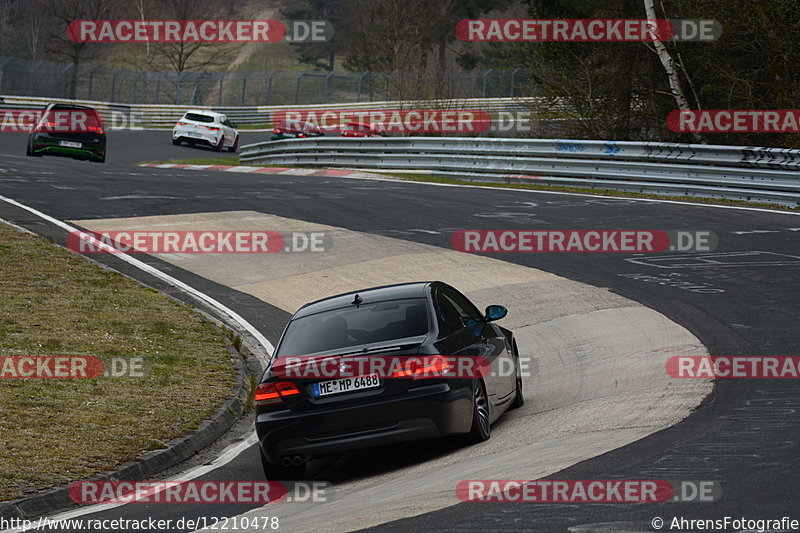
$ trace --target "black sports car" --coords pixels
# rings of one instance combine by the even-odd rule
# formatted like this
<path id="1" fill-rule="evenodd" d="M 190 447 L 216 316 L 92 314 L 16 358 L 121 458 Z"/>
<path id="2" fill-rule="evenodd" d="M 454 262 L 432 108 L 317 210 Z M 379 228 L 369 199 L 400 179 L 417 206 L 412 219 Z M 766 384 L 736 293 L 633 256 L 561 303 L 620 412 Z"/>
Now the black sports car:
<path id="1" fill-rule="evenodd" d="M 256 426 L 264 471 L 268 479 L 299 479 L 304 476 L 306 463 L 311 459 L 391 443 L 461 434 L 471 443 L 489 439 L 492 423 L 506 411 L 524 403 L 518 351 L 512 332 L 491 322 L 507 315 L 504 306 L 490 305 L 483 314 L 455 288 L 441 282 L 419 282 L 374 288 L 335 296 L 305 305 L 295 313 L 280 338 L 272 360 L 255 392 Z"/>
<path id="2" fill-rule="evenodd" d="M 49 104 L 43 112 L 41 118 L 29 134 L 26 155 L 30 156 L 57 155 L 98 162 L 105 162 L 106 154 L 106 138 L 101 119 L 95 110 L 89 107 L 70 104 Z"/>

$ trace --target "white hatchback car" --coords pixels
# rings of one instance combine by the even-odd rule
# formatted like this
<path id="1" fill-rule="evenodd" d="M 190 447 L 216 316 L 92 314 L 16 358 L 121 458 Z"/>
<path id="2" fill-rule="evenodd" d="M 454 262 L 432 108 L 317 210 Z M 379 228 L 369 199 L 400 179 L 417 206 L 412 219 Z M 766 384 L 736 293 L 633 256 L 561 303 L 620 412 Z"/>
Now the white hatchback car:
<path id="1" fill-rule="evenodd" d="M 188 110 L 173 128 L 172 137 L 173 144 L 178 145 L 185 142 L 191 146 L 198 144 L 209 145 L 217 151 L 227 150 L 233 152 L 237 152 L 239 141 L 239 133 L 234 126 L 224 114 L 203 110 Z"/>

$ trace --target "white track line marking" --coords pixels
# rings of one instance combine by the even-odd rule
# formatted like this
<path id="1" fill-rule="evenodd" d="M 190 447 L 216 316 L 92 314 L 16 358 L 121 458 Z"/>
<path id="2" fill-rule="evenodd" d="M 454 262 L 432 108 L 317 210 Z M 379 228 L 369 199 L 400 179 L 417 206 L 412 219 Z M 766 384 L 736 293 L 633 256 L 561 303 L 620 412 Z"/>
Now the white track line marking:
<path id="1" fill-rule="evenodd" d="M 188 481 L 204 475 L 229 463 L 258 441 L 256 434 L 252 432 L 245 440 L 229 445 L 218 457 L 208 464 L 200 465 L 169 479 L 164 481 Z M 82 507 L 75 510 L 62 513 L 49 518 L 51 522 L 72 519 L 91 514 L 110 510 L 133 502 L 97 504 Z M 30 527 L 26 528 L 22 527 L 4 530 L 0 533 L 21 533 L 36 529 L 38 520 L 34 519 Z M 157 487 L 141 497 L 145 497 L 159 492 L 166 487 Z"/>

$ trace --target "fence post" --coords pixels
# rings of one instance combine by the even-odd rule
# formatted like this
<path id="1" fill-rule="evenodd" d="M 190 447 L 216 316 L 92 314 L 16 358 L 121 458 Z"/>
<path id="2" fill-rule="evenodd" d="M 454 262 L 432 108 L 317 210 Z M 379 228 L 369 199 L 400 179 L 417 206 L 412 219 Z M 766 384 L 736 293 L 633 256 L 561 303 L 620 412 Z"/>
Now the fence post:
<path id="1" fill-rule="evenodd" d="M 222 106 L 222 99 L 223 89 L 224 83 L 223 85 L 224 80 L 230 72 L 226 71 L 222 72 L 219 76 L 218 99 L 218 106 Z"/>
<path id="2" fill-rule="evenodd" d="M 29 71 L 28 87 L 27 92 L 29 95 L 33 95 L 33 80 L 36 70 L 38 70 L 44 62 L 43 60 L 39 60 L 34 62 Z"/>
<path id="3" fill-rule="evenodd" d="M 294 106 L 299 104 L 298 97 L 299 99 L 299 90 L 301 81 L 304 75 L 306 75 L 306 71 L 301 71 L 297 78 L 295 94 L 294 102 Z"/>
<path id="4" fill-rule="evenodd" d="M 132 104 L 137 104 L 137 89 L 138 81 L 144 74 L 144 72 L 140 71 L 134 78 L 133 82 L 132 83 Z"/>
<path id="5" fill-rule="evenodd" d="M 515 96 L 515 87 L 516 77 L 517 73 L 522 69 L 518 68 L 517 68 L 513 71 L 512 72 L 510 82 L 510 96 L 513 97 Z"/>
<path id="6" fill-rule="evenodd" d="M 88 76 L 88 90 L 87 99 L 90 100 L 92 99 L 93 89 L 93 79 L 95 72 L 96 72 L 102 67 L 96 67 L 92 69 L 91 69 Z"/>
<path id="7" fill-rule="evenodd" d="M 247 82 L 247 78 L 255 72 L 253 71 L 247 71 L 244 75 L 242 83 L 242 87 L 241 100 L 240 105 L 244 106 L 246 98 Z"/>
<path id="8" fill-rule="evenodd" d="M 187 71 L 183 71 L 178 73 L 176 80 L 176 85 L 175 104 L 180 105 L 181 86 L 183 78 L 187 75 Z"/>
<path id="9" fill-rule="evenodd" d="M 66 77 L 68 72 L 73 68 L 74 64 L 71 63 L 64 67 L 61 72 L 60 89 L 60 97 L 65 99 L 66 95 Z"/>
<path id="10" fill-rule="evenodd" d="M 161 73 L 157 73 L 156 86 L 156 93 L 155 104 L 159 104 L 160 102 L 160 87 L 162 78 L 166 76 L 166 72 L 159 72 Z"/>
<path id="11" fill-rule="evenodd" d="M 12 58 L 11 57 L 7 57 L 0 61 L 0 94 L 2 94 L 3 90 L 3 86 L 5 69 L 5 65 L 9 63 L 10 62 Z"/>
<path id="12" fill-rule="evenodd" d="M 116 90 L 117 78 L 119 74 L 123 72 L 124 69 L 118 69 L 113 73 L 112 77 L 111 100 L 109 101 L 114 102 L 116 101 Z"/>
<path id="13" fill-rule="evenodd" d="M 486 99 L 486 90 L 488 77 L 493 71 L 493 69 L 489 69 L 484 72 L 482 83 L 482 97 Z"/>
<path id="14" fill-rule="evenodd" d="M 357 88 L 357 93 L 356 102 L 360 102 L 361 100 L 361 95 L 362 91 L 363 79 L 370 73 L 368 72 L 362 72 L 358 79 Z"/>
<path id="15" fill-rule="evenodd" d="M 333 76 L 335 71 L 331 70 L 326 76 L 325 80 L 324 91 L 324 101 L 326 104 L 329 103 L 329 91 L 330 81 Z"/>
<path id="16" fill-rule="evenodd" d="M 282 70 L 272 70 L 268 78 L 267 97 L 267 101 L 266 105 L 272 105 L 273 89 L 273 77 L 277 75 Z"/>

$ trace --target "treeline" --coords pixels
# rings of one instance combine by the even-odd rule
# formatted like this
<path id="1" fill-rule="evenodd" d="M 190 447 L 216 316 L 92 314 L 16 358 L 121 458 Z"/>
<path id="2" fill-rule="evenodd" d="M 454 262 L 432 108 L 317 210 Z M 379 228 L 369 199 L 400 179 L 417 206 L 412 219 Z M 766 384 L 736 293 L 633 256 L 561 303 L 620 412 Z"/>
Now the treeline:
<path id="1" fill-rule="evenodd" d="M 251 18 L 266 11 L 274 18 L 331 20 L 336 34 L 330 42 L 292 45 L 298 68 L 379 72 L 401 99 L 446 98 L 453 95 L 452 83 L 460 69 L 501 69 L 518 72 L 516 94 L 550 98 L 559 104 L 549 118 L 563 119 L 572 137 L 610 139 L 642 139 L 799 147 L 800 135 L 788 133 L 720 133 L 696 135 L 669 131 L 665 117 L 680 105 L 674 93 L 676 84 L 690 109 L 795 109 L 800 95 L 800 12 L 796 0 L 650 0 L 657 18 L 714 19 L 723 27 L 720 39 L 710 42 L 665 42 L 665 50 L 675 67 L 672 81 L 652 42 L 618 42 L 466 43 L 456 38 L 455 24 L 463 18 L 612 18 L 645 19 L 648 0 L 305 0 L 224 2 L 207 0 L 0 0 L 0 54 L 77 63 L 125 61 L 132 67 L 150 70 L 222 70 L 229 67 L 238 45 L 160 44 L 127 46 L 125 52 L 109 59 L 107 46 L 74 44 L 65 38 L 65 22 L 79 18 L 147 18 L 152 19 Z"/>
<path id="2" fill-rule="evenodd" d="M 528 92 L 566 99 L 571 105 L 575 136 L 605 139 L 657 139 L 666 141 L 695 142 L 695 137 L 686 133 L 677 134 L 667 130 L 665 118 L 669 112 L 678 109 L 666 72 L 651 43 L 600 42 L 596 43 L 499 43 L 474 47 L 461 54 L 460 62 L 479 67 L 525 68 L 534 76 Z M 800 72 L 796 67 L 800 58 L 800 13 L 796 0 L 656 0 L 656 17 L 671 19 L 713 19 L 720 23 L 723 32 L 718 40 L 709 42 L 665 42 L 666 48 L 674 62 L 677 79 L 691 109 L 797 109 L 800 98 Z M 566 18 L 645 18 L 644 0 L 526 0 L 527 17 L 539 19 Z M 800 147 L 800 136 L 790 133 L 714 133 L 702 135 L 700 140 L 717 144 L 741 144 Z"/>

